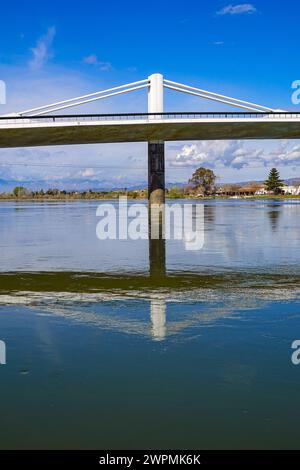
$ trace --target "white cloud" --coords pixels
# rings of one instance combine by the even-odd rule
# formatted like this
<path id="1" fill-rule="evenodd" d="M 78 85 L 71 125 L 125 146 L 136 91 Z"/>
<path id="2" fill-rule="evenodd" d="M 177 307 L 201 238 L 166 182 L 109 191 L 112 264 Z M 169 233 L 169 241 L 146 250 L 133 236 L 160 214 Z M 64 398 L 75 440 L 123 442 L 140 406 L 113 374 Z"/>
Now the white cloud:
<path id="1" fill-rule="evenodd" d="M 286 165 L 292 163 L 296 164 L 300 162 L 300 145 L 298 144 L 293 143 L 283 142 L 278 148 L 273 151 L 270 155 L 271 160 L 275 163 L 279 165 Z"/>
<path id="2" fill-rule="evenodd" d="M 175 160 L 170 164 L 173 166 L 193 166 L 197 165 L 199 166 L 204 165 L 212 167 L 228 166 L 236 168 L 241 168 L 245 163 L 244 159 L 245 157 L 245 151 L 243 142 L 239 141 L 227 140 L 229 141 L 201 141 L 190 145 L 188 144 L 184 145 L 181 151 L 176 155 Z"/>
<path id="3" fill-rule="evenodd" d="M 91 54 L 83 58 L 83 61 L 85 64 L 92 65 L 99 67 L 101 71 L 111 71 L 113 68 L 111 63 L 109 62 L 105 62 L 98 60 L 98 58 L 96 54 Z"/>
<path id="4" fill-rule="evenodd" d="M 79 175 L 80 177 L 89 178 L 93 177 L 95 176 L 95 172 L 93 168 L 86 168 L 86 169 L 80 172 Z"/>
<path id="5" fill-rule="evenodd" d="M 243 140 L 227 140 L 225 141 L 202 141 L 191 144 L 185 144 L 172 160 L 170 160 L 170 165 L 175 167 L 178 166 L 184 167 L 188 166 L 193 167 L 203 165 L 212 168 L 228 168 L 239 169 L 249 167 L 262 167 L 271 165 L 278 166 L 285 166 L 290 164 L 300 165 L 300 145 L 292 141 L 279 141 L 276 147 L 267 149 L 262 146 L 256 147 L 248 146 Z"/>
<path id="6" fill-rule="evenodd" d="M 233 5 L 231 4 L 226 6 L 217 12 L 218 15 L 225 15 L 230 14 L 228 15 L 246 14 L 244 13 L 249 14 L 257 12 L 256 8 L 253 4 L 247 3 L 243 4 Z"/>
<path id="7" fill-rule="evenodd" d="M 36 70 L 41 69 L 51 56 L 51 46 L 53 42 L 56 32 L 56 28 L 53 26 L 48 28 L 47 33 L 38 39 L 35 47 L 31 48 L 32 55 L 32 59 L 30 60 L 29 65 L 31 69 Z"/>

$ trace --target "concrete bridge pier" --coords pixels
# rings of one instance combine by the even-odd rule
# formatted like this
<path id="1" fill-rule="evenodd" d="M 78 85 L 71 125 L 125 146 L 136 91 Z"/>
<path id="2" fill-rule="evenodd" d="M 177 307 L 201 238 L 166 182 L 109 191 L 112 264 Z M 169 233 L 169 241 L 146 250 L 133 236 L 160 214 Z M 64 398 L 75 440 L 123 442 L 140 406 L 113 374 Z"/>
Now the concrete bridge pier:
<path id="1" fill-rule="evenodd" d="M 153 204 L 164 204 L 165 200 L 165 146 L 164 142 L 158 142 L 148 142 L 148 192 L 149 207 Z"/>

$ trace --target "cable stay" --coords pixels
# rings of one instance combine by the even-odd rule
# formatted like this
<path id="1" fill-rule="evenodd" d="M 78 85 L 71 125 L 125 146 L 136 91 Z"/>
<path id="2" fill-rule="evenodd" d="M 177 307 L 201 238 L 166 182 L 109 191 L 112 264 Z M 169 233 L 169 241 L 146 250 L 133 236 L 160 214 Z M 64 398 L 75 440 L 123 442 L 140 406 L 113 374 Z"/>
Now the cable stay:
<path id="1" fill-rule="evenodd" d="M 164 87 L 177 91 L 198 96 L 202 98 L 224 103 L 233 106 L 257 112 L 274 112 L 275 110 L 271 108 L 253 103 L 246 101 L 234 98 L 223 95 L 198 88 L 186 85 L 168 80 L 164 80 Z"/>
<path id="2" fill-rule="evenodd" d="M 17 115 L 22 116 L 26 116 L 30 117 L 30 115 L 37 116 L 60 110 L 65 109 L 71 107 L 78 106 L 94 101 L 129 92 L 143 88 L 148 87 L 148 79 L 138 81 L 96 92 L 65 100 L 53 103 L 35 108 L 29 109 L 16 113 Z"/>
<path id="3" fill-rule="evenodd" d="M 145 88 L 148 90 L 148 113 L 156 114 L 163 113 L 163 89 L 169 89 L 178 92 L 192 95 L 204 99 L 213 101 L 257 113 L 271 113 L 283 111 L 279 109 L 275 109 L 247 101 L 231 97 L 217 93 L 165 79 L 161 74 L 154 74 L 145 79 L 126 84 L 100 91 L 65 100 L 60 101 L 46 105 L 25 110 L 17 113 L 13 113 L 7 116 L 26 117 L 28 118 L 38 116 L 47 115 L 54 112 L 73 107 L 82 105 L 96 101 L 131 92 Z"/>

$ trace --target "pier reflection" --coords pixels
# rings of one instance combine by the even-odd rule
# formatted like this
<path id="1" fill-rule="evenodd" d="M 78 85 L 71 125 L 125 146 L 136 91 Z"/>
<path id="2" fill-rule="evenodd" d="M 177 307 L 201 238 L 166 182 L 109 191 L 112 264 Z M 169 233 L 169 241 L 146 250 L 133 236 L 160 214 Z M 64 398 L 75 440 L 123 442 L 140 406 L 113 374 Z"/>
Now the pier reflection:
<path id="1" fill-rule="evenodd" d="M 154 340 L 160 341 L 165 339 L 166 335 L 166 301 L 161 299 L 154 299 L 150 301 L 150 315 L 152 327 L 151 331 Z"/>
<path id="2" fill-rule="evenodd" d="M 157 205 L 153 205 L 149 205 L 148 212 L 149 229 L 148 233 L 149 247 L 149 267 L 150 277 L 158 280 L 166 275 L 166 252 L 165 229 L 165 204 Z"/>

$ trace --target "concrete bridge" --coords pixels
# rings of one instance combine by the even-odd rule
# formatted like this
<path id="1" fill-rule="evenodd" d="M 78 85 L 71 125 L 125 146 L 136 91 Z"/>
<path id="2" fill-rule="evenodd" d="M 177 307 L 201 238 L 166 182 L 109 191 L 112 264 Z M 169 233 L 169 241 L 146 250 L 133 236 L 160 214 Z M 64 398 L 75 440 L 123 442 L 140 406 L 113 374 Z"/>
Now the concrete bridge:
<path id="1" fill-rule="evenodd" d="M 165 186 L 164 141 L 244 139 L 300 139 L 300 114 L 271 108 L 165 79 L 161 74 L 153 74 L 147 79 L 70 99 L 0 117 L 0 147 L 17 147 L 80 144 L 125 142 L 148 142 L 148 163 L 149 195 L 150 203 L 163 203 Z M 125 93 L 131 92 L 144 88 L 148 90 L 148 112 L 137 114 L 56 114 L 63 110 Z M 173 113 L 165 113 L 163 102 L 165 88 L 239 108 L 244 110 L 239 112 L 205 113 L 185 112 Z"/>
<path id="2" fill-rule="evenodd" d="M 214 113 L 176 112 L 170 113 L 110 114 L 58 115 L 26 118 L 20 117 L 0 117 L 0 147 L 18 147 L 102 143 L 167 141 L 204 140 L 249 139 L 296 139 L 300 137 L 300 113 L 285 112 L 267 113 L 246 113 L 230 112 Z"/>

